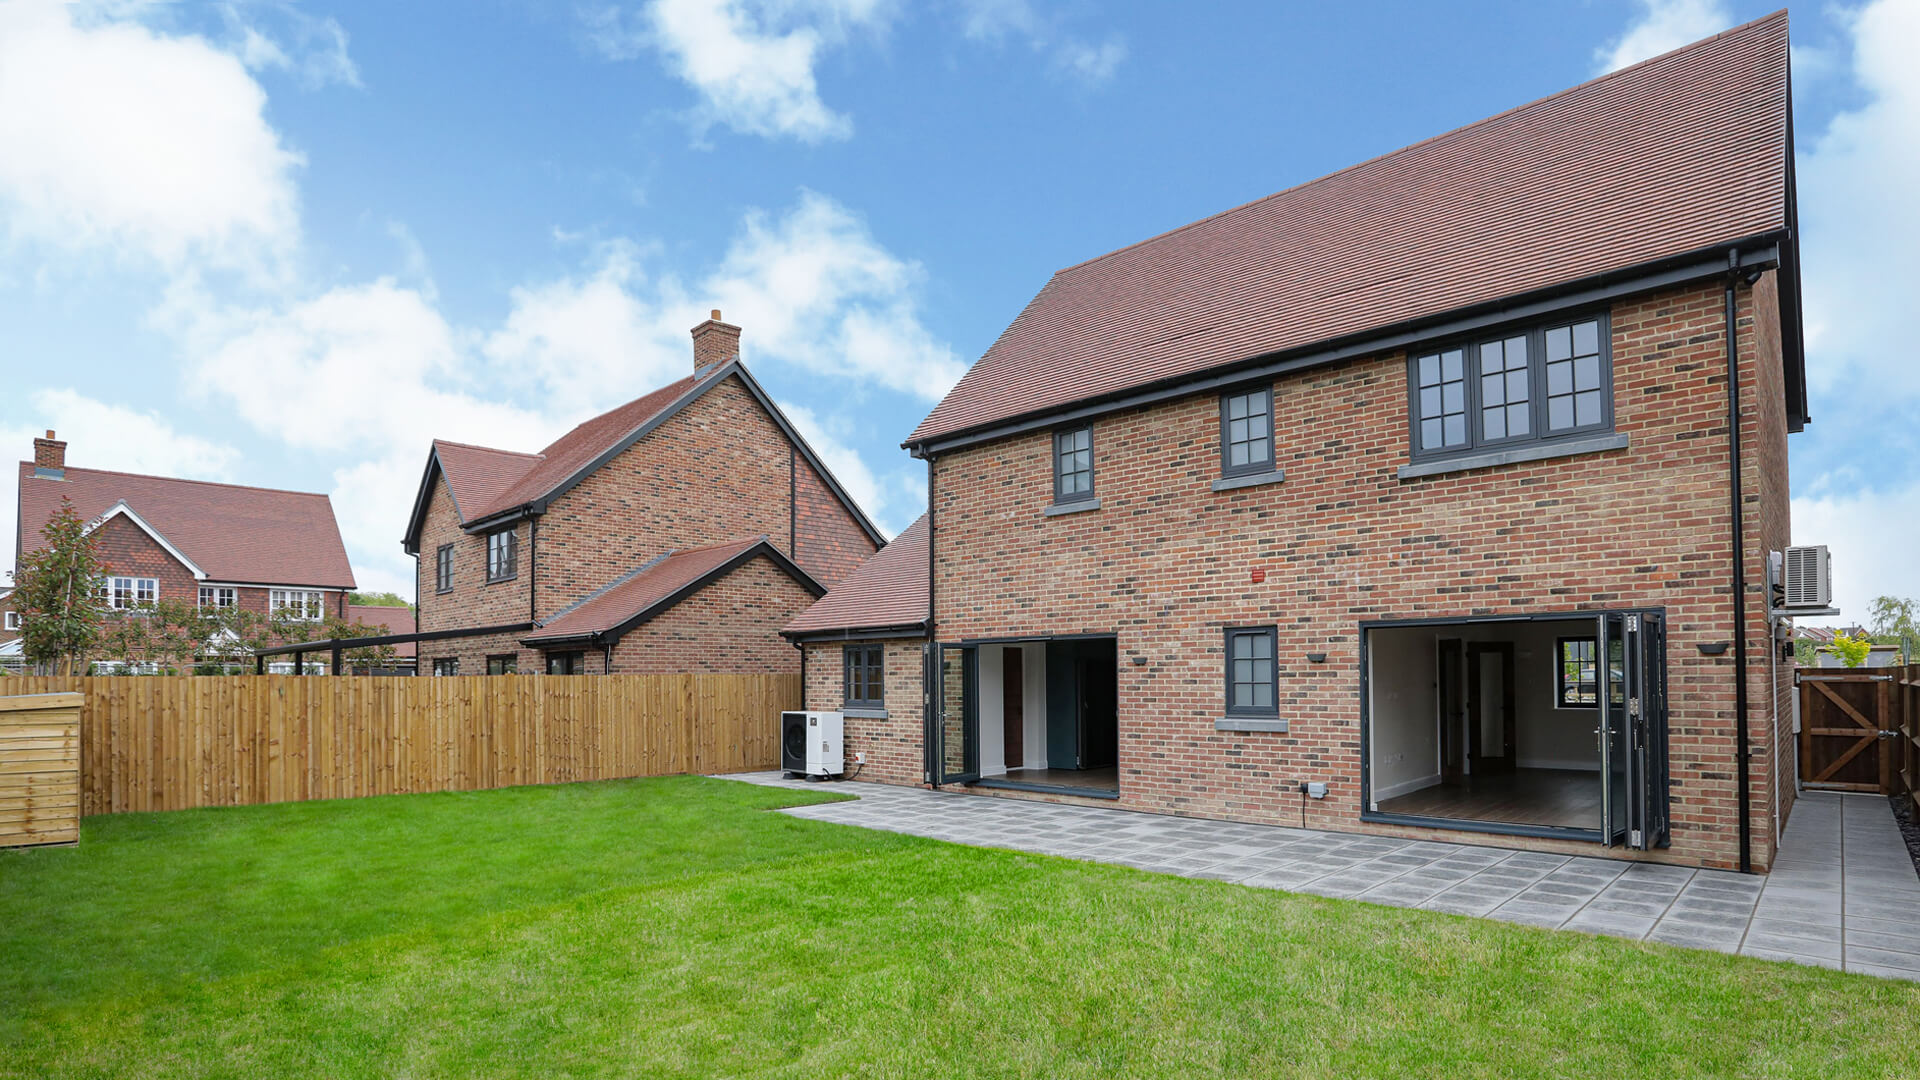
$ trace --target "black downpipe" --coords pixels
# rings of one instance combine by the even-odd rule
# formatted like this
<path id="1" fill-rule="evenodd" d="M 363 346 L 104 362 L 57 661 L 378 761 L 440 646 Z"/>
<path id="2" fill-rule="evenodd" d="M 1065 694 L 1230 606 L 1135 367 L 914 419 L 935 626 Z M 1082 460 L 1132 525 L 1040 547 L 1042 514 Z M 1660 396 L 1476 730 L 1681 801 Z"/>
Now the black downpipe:
<path id="1" fill-rule="evenodd" d="M 934 753 L 938 706 L 935 690 L 939 661 L 935 623 L 935 581 L 936 504 L 934 454 L 928 453 L 926 458 L 928 471 L 928 569 L 926 639 L 923 651 L 923 765 L 927 781 L 937 787 L 938 768 Z"/>
<path id="2" fill-rule="evenodd" d="M 1749 693 L 1747 683 L 1747 636 L 1742 462 L 1740 444 L 1740 409 L 1736 315 L 1736 287 L 1739 269 L 1738 249 L 1729 251 L 1729 274 L 1725 290 L 1725 339 L 1726 345 L 1731 506 L 1733 615 L 1734 621 L 1734 664 L 1736 679 L 1736 754 L 1739 867 L 1742 873 L 1752 873 L 1751 850 L 1749 732 Z"/>

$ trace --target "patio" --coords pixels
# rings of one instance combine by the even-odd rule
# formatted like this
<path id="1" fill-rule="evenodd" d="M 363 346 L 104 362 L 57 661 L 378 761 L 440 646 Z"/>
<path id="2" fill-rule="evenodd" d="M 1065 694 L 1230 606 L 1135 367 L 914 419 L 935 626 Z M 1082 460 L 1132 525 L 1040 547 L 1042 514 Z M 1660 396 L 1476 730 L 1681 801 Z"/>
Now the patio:
<path id="1" fill-rule="evenodd" d="M 1806 791 L 1794 807 L 1774 871 L 1766 876 L 1458 844 L 1227 822 L 865 783 L 828 785 L 782 779 L 778 772 L 727 776 L 750 783 L 857 794 L 853 801 L 786 809 L 794 816 L 950 841 L 1131 866 L 1143 870 L 1721 951 L 1920 981 L 1920 881 L 1883 797 Z"/>

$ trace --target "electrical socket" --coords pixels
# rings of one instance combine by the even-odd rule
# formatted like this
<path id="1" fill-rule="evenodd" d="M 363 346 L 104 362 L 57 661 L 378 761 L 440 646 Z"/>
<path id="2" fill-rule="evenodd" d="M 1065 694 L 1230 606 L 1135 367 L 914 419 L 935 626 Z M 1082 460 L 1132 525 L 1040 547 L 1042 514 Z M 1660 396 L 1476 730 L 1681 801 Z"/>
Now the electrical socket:
<path id="1" fill-rule="evenodd" d="M 856 751 L 853 756 L 854 763 L 857 765 L 865 765 L 865 759 L 864 752 Z"/>

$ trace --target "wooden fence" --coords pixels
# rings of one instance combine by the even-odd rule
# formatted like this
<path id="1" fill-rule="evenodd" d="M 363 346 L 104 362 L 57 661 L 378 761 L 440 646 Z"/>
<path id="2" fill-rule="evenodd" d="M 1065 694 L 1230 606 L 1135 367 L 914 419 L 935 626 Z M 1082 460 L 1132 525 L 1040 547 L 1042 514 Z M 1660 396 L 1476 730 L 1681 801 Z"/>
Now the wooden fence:
<path id="1" fill-rule="evenodd" d="M 81 817 L 78 808 L 79 766 L 78 755 L 80 698 L 72 693 L 0 697 L 0 848 L 77 842 Z"/>
<path id="2" fill-rule="evenodd" d="M 375 677 L 227 676 L 71 677 L 0 676 L 0 696 L 65 691 L 86 695 L 81 714 L 81 814 L 160 810 L 674 774 L 770 769 L 778 765 L 778 713 L 800 707 L 799 675 L 715 675 Z"/>
<path id="3" fill-rule="evenodd" d="M 1801 669 L 1796 676 L 1800 701 L 1799 769 L 1803 786 L 1816 789 L 1868 792 L 1890 795 L 1906 792 L 1920 802 L 1920 665 L 1869 669 Z"/>

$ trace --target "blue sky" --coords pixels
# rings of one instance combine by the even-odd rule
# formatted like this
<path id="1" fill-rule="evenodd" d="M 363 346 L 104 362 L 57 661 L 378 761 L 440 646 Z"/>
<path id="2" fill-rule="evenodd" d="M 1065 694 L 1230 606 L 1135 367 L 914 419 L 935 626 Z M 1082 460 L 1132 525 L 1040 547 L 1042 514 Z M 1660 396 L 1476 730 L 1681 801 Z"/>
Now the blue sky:
<path id="1" fill-rule="evenodd" d="M 691 364 L 687 329 L 714 306 L 745 328 L 745 358 L 886 530 L 902 528 L 924 505 L 923 469 L 896 445 L 1055 269 L 1504 109 L 1772 10 L 1739 0 L 1345 5 L 1043 3 L 1038 0 L 666 0 L 621 4 L 84 3 L 0 0 L 0 342 L 7 360 L 0 442 L 22 457 L 39 428 L 59 428 L 74 464 L 331 492 L 362 587 L 411 590 L 411 567 L 397 544 L 430 436 L 533 450 L 578 420 L 680 375 Z M 1795 84 L 1815 421 L 1793 446 L 1796 540 L 1834 545 L 1839 592 L 1853 615 L 1877 591 L 1920 595 L 1913 553 L 1920 489 L 1912 478 L 1920 375 L 1895 330 L 1920 281 L 1905 255 L 1920 242 L 1920 218 L 1905 188 L 1920 168 L 1920 80 L 1905 60 L 1920 43 L 1917 0 L 1795 11 Z M 0 565 L 11 565 L 11 492 L 0 512 Z"/>

